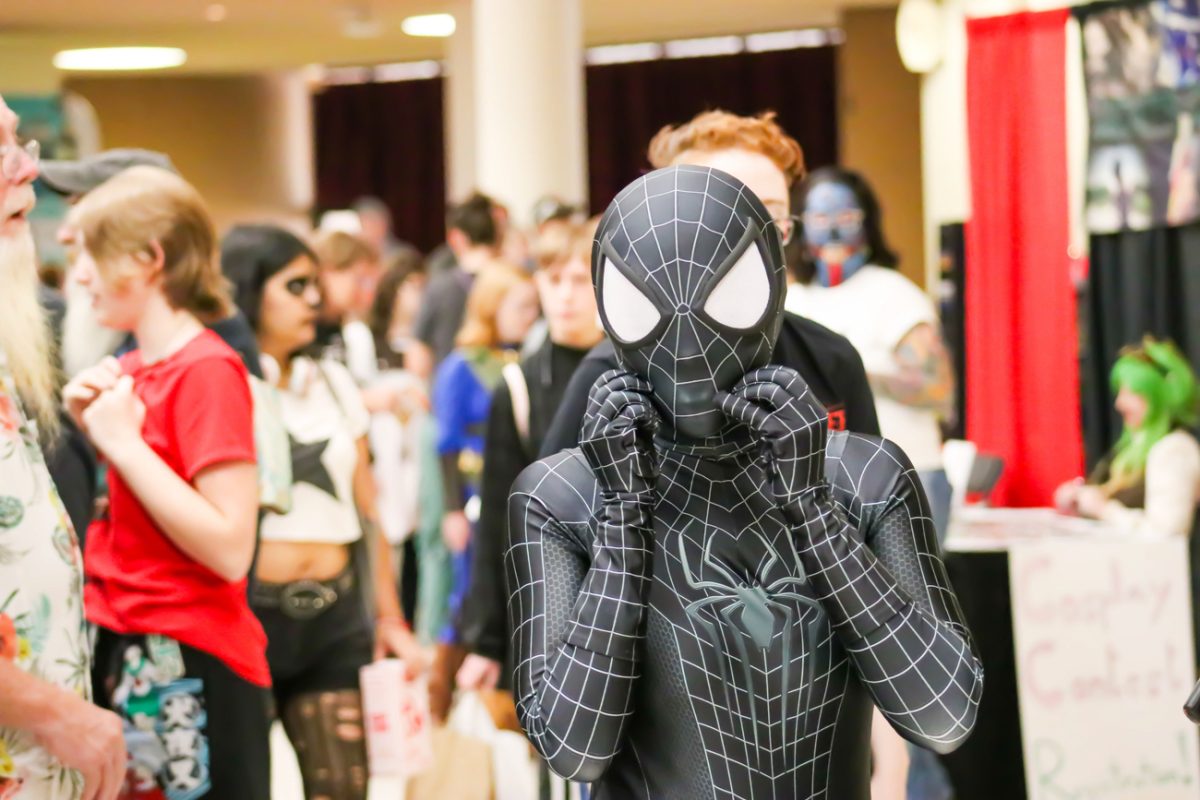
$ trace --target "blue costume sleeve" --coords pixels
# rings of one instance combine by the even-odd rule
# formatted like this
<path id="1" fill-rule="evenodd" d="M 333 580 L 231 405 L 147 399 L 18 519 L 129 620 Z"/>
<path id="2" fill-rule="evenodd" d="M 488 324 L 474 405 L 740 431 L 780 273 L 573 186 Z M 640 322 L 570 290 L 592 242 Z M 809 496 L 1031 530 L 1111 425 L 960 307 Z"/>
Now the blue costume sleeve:
<path id="1" fill-rule="evenodd" d="M 464 357 L 455 351 L 443 361 L 436 372 L 432 394 L 434 415 L 437 421 L 436 449 L 439 455 L 444 455 L 462 450 L 467 445 L 470 397 L 477 388 L 478 383 Z"/>

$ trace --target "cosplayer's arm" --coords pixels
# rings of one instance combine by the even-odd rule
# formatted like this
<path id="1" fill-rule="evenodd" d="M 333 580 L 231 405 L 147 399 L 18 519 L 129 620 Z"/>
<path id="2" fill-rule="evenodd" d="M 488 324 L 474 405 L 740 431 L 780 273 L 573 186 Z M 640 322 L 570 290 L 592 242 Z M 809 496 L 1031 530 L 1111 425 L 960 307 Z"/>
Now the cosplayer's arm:
<path id="1" fill-rule="evenodd" d="M 514 689 L 519 719 L 532 743 L 557 775 L 586 782 L 599 779 L 621 747 L 639 667 L 649 575 L 649 537 L 644 525 L 621 525 L 621 520 L 602 519 L 590 555 L 554 516 L 542 496 L 573 489 L 543 461 L 528 468 L 515 483 L 509 503 L 510 544 L 505 557 L 515 666 Z"/>
<path id="2" fill-rule="evenodd" d="M 982 670 L 939 557 L 927 505 L 912 468 L 898 447 L 883 441 L 880 456 L 892 459 L 901 474 L 896 497 L 871 531 L 881 549 L 881 556 L 855 537 L 854 528 L 833 498 L 823 470 L 827 416 L 798 375 L 787 368 L 770 367 L 752 372 L 720 402 L 727 414 L 748 424 L 763 438 L 772 483 L 771 491 L 785 519 L 793 526 L 792 543 L 814 590 L 875 703 L 902 736 L 929 749 L 948 753 L 964 740 L 973 727 L 982 690 Z"/>
<path id="3" fill-rule="evenodd" d="M 1109 500 L 1100 507 L 1096 516 L 1104 522 L 1123 531 L 1188 536 L 1191 532 L 1197 497 L 1197 487 L 1200 483 L 1200 447 L 1190 433 L 1178 432 L 1166 436 L 1152 447 L 1148 455 L 1145 473 L 1145 509 L 1129 508 L 1116 500 Z"/>
<path id="4" fill-rule="evenodd" d="M 901 339 L 894 352 L 894 371 L 870 375 L 873 390 L 905 405 L 932 410 L 947 418 L 954 412 L 955 380 L 949 356 L 937 327 L 929 322 L 917 325 Z"/>
<path id="5" fill-rule="evenodd" d="M 459 457 L 467 442 L 467 407 L 469 394 L 478 385 L 471 374 L 470 366 L 458 354 L 452 353 L 438 368 L 432 389 L 433 409 L 437 424 L 436 448 L 438 455 L 443 488 L 444 512 L 448 514 L 462 511 L 465 501 L 465 482 L 459 466 Z"/>
<path id="6" fill-rule="evenodd" d="M 625 391 L 618 381 L 636 379 L 621 376 L 596 385 L 584 426 L 583 446 L 600 494 L 593 525 L 582 512 L 582 523 L 595 532 L 591 543 L 574 537 L 554 511 L 556 507 L 581 506 L 586 474 L 572 455 L 561 455 L 530 466 L 518 479 L 509 498 L 509 547 L 505 557 L 515 664 L 514 685 L 519 719 L 529 738 L 554 772 L 568 778 L 592 782 L 603 774 L 622 745 L 625 724 L 632 710 L 632 692 L 640 669 L 651 567 L 653 488 L 651 464 L 644 449 L 633 446 L 650 404 L 633 391 Z"/>
<path id="7" fill-rule="evenodd" d="M 841 617 L 838 631 L 862 679 L 881 710 L 900 734 L 914 743 L 939 752 L 949 752 L 962 742 L 973 728 L 983 685 L 983 670 L 940 555 L 930 510 L 916 472 L 899 446 L 880 441 L 878 459 L 892 468 L 896 478 L 886 509 L 862 532 L 866 545 L 852 543 L 850 525 L 839 508 L 832 515 L 841 531 L 821 529 L 818 536 L 832 534 L 827 543 L 813 552 L 824 566 L 851 555 L 872 579 L 860 585 L 839 584 L 827 567 L 821 578 Z M 809 517 L 830 511 L 815 496 L 802 504 Z M 871 612 L 872 591 L 877 591 L 883 612 Z"/>

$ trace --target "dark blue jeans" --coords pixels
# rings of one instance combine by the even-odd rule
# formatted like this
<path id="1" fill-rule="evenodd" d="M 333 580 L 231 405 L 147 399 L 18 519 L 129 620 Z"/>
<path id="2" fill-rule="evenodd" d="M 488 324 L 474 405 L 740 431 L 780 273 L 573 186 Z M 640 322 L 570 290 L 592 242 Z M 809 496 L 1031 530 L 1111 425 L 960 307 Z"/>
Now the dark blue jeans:
<path id="1" fill-rule="evenodd" d="M 935 753 L 910 744 L 909 749 L 910 763 L 907 782 L 907 800 L 952 800 L 954 793 L 948 775 Z M 919 476 L 928 499 L 940 546 L 944 544 L 948 529 L 952 489 L 943 470 L 920 472 Z"/>

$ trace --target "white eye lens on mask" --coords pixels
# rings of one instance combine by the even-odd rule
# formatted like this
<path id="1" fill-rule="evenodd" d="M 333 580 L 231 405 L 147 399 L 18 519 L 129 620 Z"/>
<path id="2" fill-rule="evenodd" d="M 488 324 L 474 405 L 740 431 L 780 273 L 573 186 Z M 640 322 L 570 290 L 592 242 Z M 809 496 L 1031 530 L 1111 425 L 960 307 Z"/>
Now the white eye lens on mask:
<path id="1" fill-rule="evenodd" d="M 623 274 L 608 258 L 604 258 L 601 266 L 602 298 L 604 313 L 612 333 L 618 339 L 625 342 L 637 342 L 651 333 L 661 319 L 661 313 L 654 303 Z"/>
<path id="2" fill-rule="evenodd" d="M 719 324 L 736 329 L 750 328 L 761 320 L 770 302 L 771 290 L 768 271 L 758 247 L 751 243 L 744 251 L 732 268 L 727 271 L 709 293 L 703 307 L 706 315 Z"/>

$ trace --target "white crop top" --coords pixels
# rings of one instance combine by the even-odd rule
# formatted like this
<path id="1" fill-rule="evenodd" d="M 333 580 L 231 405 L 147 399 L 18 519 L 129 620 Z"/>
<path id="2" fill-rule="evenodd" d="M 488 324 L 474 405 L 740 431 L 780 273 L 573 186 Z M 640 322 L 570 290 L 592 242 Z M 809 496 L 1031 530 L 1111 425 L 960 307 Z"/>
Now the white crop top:
<path id="1" fill-rule="evenodd" d="M 293 475 L 291 511 L 287 514 L 267 513 L 261 522 L 261 538 L 265 541 L 282 541 L 348 544 L 361 538 L 361 529 L 353 497 L 353 478 L 358 458 L 357 442 L 368 431 L 369 417 L 358 388 L 346 368 L 337 362 L 322 360 L 319 365 L 309 358 L 297 358 L 293 363 L 289 386 L 279 392 L 284 425 L 291 441 Z"/>

